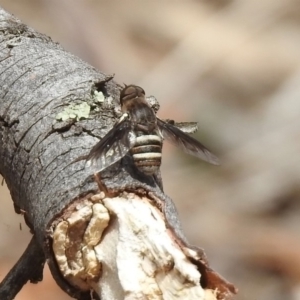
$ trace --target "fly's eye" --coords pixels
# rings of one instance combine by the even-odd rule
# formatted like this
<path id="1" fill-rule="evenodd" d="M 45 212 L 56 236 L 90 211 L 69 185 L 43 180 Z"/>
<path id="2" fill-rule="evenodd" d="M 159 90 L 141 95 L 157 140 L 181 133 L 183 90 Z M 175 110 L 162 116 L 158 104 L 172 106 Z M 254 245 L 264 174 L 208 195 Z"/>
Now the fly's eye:
<path id="1" fill-rule="evenodd" d="M 145 95 L 145 91 L 141 88 L 139 88 L 139 92 L 143 94 L 144 95 Z"/>
<path id="2" fill-rule="evenodd" d="M 126 86 L 121 92 L 120 97 L 120 101 L 121 105 L 123 105 L 125 101 L 130 100 L 141 97 L 144 97 L 145 95 L 145 91 L 140 87 L 133 85 L 128 85 L 130 86 Z"/>
<path id="3" fill-rule="evenodd" d="M 125 96 L 131 95 L 136 93 L 136 89 L 134 87 L 130 87 L 126 89 L 124 93 Z"/>
<path id="4" fill-rule="evenodd" d="M 121 92 L 121 97 L 125 97 L 134 93 L 135 93 L 136 89 L 135 88 L 131 86 L 128 86 L 124 88 Z"/>

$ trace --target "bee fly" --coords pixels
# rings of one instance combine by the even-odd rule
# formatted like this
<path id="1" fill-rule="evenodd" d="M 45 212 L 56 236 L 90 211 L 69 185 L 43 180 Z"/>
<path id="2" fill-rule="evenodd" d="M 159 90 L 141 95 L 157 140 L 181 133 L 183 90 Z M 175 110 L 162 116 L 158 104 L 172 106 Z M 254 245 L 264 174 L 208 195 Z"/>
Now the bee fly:
<path id="1" fill-rule="evenodd" d="M 140 87 L 133 85 L 128 85 L 122 90 L 120 96 L 120 103 L 123 114 L 120 119 L 108 133 L 91 150 L 87 158 L 87 165 L 96 164 L 99 172 L 116 162 L 130 152 L 133 158 L 134 163 L 138 170 L 147 175 L 155 174 L 158 170 L 161 164 L 161 156 L 163 139 L 167 139 L 187 153 L 213 164 L 218 164 L 218 159 L 205 147 L 199 142 L 185 133 L 170 122 L 165 122 L 156 117 L 155 113 L 146 101 L 144 90 Z"/>

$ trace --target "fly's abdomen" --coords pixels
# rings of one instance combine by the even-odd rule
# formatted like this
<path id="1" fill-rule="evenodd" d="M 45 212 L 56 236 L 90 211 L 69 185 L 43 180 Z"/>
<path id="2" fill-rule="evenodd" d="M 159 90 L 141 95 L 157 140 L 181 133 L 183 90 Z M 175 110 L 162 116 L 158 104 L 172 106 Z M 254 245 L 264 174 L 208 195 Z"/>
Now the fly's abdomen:
<path id="1" fill-rule="evenodd" d="M 131 150 L 135 165 L 140 171 L 148 175 L 154 174 L 159 168 L 161 163 L 162 139 L 157 135 L 142 135 L 137 137 L 135 145 Z"/>

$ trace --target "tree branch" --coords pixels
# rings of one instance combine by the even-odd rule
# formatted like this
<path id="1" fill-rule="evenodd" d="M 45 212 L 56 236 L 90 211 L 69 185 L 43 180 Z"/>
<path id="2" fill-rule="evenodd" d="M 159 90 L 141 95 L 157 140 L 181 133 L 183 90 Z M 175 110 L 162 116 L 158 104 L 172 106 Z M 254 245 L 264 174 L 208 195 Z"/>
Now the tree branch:
<path id="1" fill-rule="evenodd" d="M 6 300 L 10 299 L 14 299 L 17 294 L 26 283 L 29 279 L 31 283 L 37 283 L 43 279 L 43 268 L 45 263 L 45 259 L 44 254 L 42 250 L 36 241 L 34 236 L 33 236 L 27 248 L 23 254 L 15 265 L 6 276 L 3 280 L 0 285 L 0 299 Z"/>
<path id="2" fill-rule="evenodd" d="M 111 299 L 112 292 L 117 295 L 114 299 L 137 299 L 155 294 L 157 299 L 172 299 L 167 296 L 171 286 L 187 293 L 197 291 L 193 299 L 226 299 L 236 292 L 234 287 L 209 268 L 208 263 L 202 250 L 189 245 L 182 232 L 176 210 L 171 200 L 162 192 L 160 179 L 136 173 L 130 155 L 101 172 L 101 179 L 95 181 L 91 170 L 85 167 L 83 158 L 96 142 L 105 135 L 119 117 L 119 99 L 120 87 L 108 76 L 99 72 L 76 57 L 66 52 L 49 38 L 35 31 L 0 9 L 1 56 L 0 61 L 0 173 L 4 176 L 11 193 L 17 213 L 22 213 L 34 236 L 25 253 L 0 286 L 0 295 L 11 300 L 27 280 L 36 281 L 41 279 L 41 269 L 46 259 L 55 280 L 62 289 L 76 299 L 89 299 L 94 298 Z M 139 273 L 132 276 L 130 265 L 134 266 Z M 11 294 L 5 293 L 13 284 L 17 285 Z M 143 256 L 147 261 L 146 270 L 139 268 L 144 261 Z M 144 221 L 149 220 L 150 224 L 144 223 L 139 213 L 145 212 Z M 128 256 L 121 255 L 126 247 Z M 180 294 L 180 299 L 191 294 Z M 156 235 L 163 236 L 163 240 L 157 239 Z M 34 252 L 39 258 L 35 263 Z M 175 279 L 179 286 L 173 286 Z M 138 232 L 143 232 L 139 239 Z M 155 288 L 149 291 L 150 286 Z M 111 255 L 116 250 L 115 256 Z"/>

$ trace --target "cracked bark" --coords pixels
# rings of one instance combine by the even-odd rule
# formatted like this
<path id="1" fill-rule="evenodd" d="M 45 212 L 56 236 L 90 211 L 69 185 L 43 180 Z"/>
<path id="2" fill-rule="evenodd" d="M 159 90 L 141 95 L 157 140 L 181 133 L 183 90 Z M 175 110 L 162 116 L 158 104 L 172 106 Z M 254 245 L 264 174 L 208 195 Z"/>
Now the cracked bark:
<path id="1" fill-rule="evenodd" d="M 47 260 L 54 278 L 60 287 L 74 298 L 85 300 L 98 296 L 71 286 L 60 274 L 52 252 L 49 228 L 70 204 L 98 191 L 98 187 L 93 177 L 84 167 L 84 161 L 77 158 L 86 155 L 99 138 L 103 136 L 116 120 L 119 95 L 119 86 L 112 80 L 107 80 L 107 76 L 64 50 L 48 37 L 37 32 L 23 24 L 13 16 L 0 9 L 0 123 L 0 172 L 7 182 L 17 213 L 22 213 L 33 234 L 33 238 L 23 255 L 0 285 L 0 299 L 6 300 L 13 299 L 18 292 L 27 281 L 36 282 L 42 280 L 42 272 L 45 261 Z M 184 245 L 188 244 L 182 232 L 175 207 L 170 199 L 164 195 L 155 181 L 135 173 L 131 166 L 130 158 L 126 158 L 102 174 L 102 179 L 108 189 L 114 193 L 125 191 L 135 192 L 142 189 L 163 203 L 163 211 L 169 227 Z M 89 119 L 58 122 L 55 117 L 68 105 L 91 101 L 94 90 L 103 92 L 107 96 L 112 96 L 112 104 L 102 105 L 99 112 L 92 111 Z M 209 266 L 201 249 L 197 249 L 201 255 L 201 259 L 195 263 L 200 271 L 202 286 L 222 289 L 229 294 L 235 293 L 234 287 L 218 276 Z"/>

